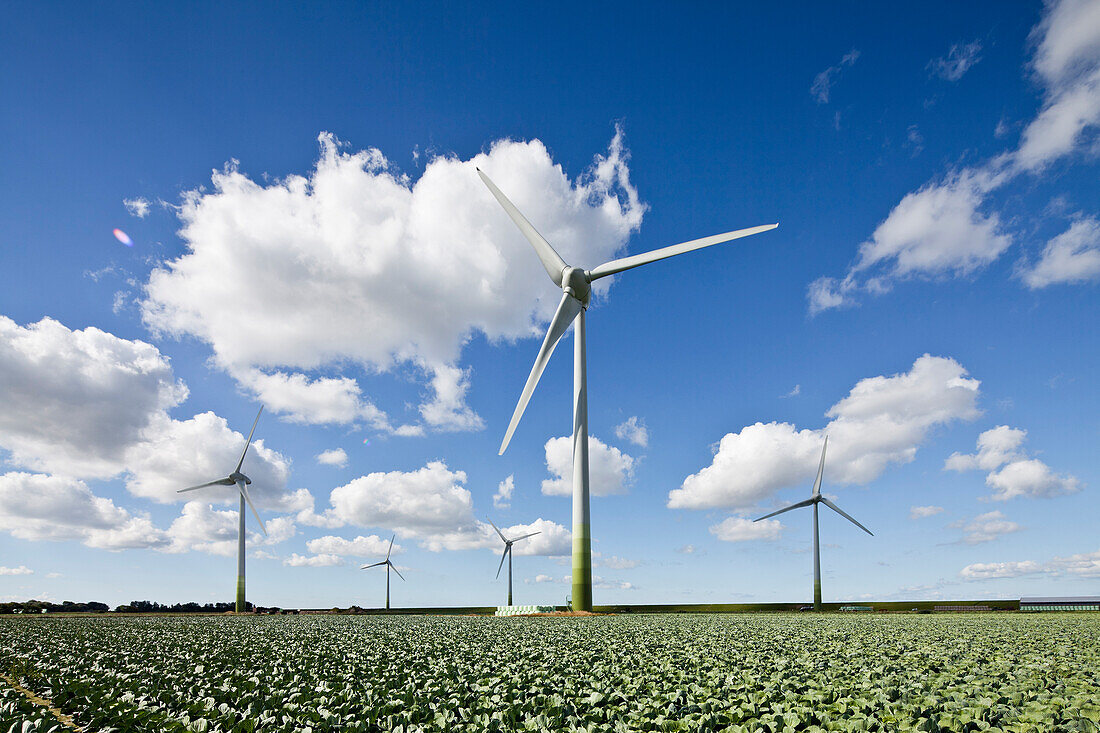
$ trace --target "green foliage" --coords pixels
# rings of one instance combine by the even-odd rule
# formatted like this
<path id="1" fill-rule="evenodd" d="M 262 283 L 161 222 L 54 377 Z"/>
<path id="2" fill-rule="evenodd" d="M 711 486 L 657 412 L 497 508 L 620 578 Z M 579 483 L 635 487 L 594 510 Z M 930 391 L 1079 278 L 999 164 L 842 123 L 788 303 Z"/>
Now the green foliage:
<path id="1" fill-rule="evenodd" d="M 1100 617 L 1096 615 L 1013 615 L 887 616 L 667 615 L 587 618 L 490 618 L 394 616 L 0 619 L 0 669 L 20 671 L 21 681 L 89 731 L 1100 731 Z M 0 697 L 0 733 L 26 728 L 23 716 L 34 714 L 8 693 Z M 44 718 L 26 717 L 31 730 L 51 730 Z"/>

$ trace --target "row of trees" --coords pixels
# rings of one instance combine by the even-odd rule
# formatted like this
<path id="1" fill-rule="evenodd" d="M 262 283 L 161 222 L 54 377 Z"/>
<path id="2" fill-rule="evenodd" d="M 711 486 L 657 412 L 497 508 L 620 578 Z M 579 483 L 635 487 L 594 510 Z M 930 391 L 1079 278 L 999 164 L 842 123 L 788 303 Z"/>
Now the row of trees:
<path id="1" fill-rule="evenodd" d="M 78 603 L 70 601 L 59 603 L 35 600 L 22 602 L 10 602 L 0 603 L 0 614 L 9 614 L 16 613 L 33 614 L 67 612 L 102 613 L 112 610 L 107 604 L 95 601 Z M 146 600 L 140 600 L 120 605 L 113 609 L 116 613 L 226 613 L 234 610 L 234 603 L 230 602 L 199 604 L 195 602 L 179 603 L 168 605 Z M 281 609 L 273 608 L 256 607 L 251 603 L 246 603 L 246 609 L 250 612 L 257 611 L 261 613 L 278 613 Z"/>

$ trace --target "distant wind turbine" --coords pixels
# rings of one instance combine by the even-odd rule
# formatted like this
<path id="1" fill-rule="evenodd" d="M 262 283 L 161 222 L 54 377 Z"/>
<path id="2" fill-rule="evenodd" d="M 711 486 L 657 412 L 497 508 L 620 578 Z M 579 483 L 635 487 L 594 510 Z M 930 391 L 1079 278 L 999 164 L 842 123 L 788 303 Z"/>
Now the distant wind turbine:
<path id="1" fill-rule="evenodd" d="M 392 569 L 404 582 L 404 578 L 390 560 L 390 555 L 395 537 L 393 534 L 387 552 L 385 560 L 376 563 L 361 566 L 361 569 L 365 569 L 385 565 L 386 567 L 386 610 L 390 610 L 390 582 L 389 571 Z"/>
<path id="2" fill-rule="evenodd" d="M 245 590 L 245 548 L 246 538 L 245 505 L 246 501 L 265 536 L 267 535 L 265 526 L 249 496 L 246 486 L 252 483 L 249 477 L 242 473 L 241 469 L 263 408 L 262 405 L 255 419 L 244 449 L 234 471 L 224 478 L 179 490 L 177 494 L 216 485 L 227 486 L 236 486 L 240 494 L 238 540 L 238 572 L 235 611 L 239 613 L 246 611 Z"/>
<path id="3" fill-rule="evenodd" d="M 509 572 L 508 573 L 508 606 L 511 606 L 513 602 L 512 583 L 512 548 L 513 544 L 521 540 L 531 537 L 540 533 L 540 531 L 533 532 L 510 540 L 504 536 L 500 529 L 489 519 L 490 523 L 496 531 L 498 535 L 505 544 L 505 548 L 503 552 L 500 564 L 496 576 L 498 580 L 505 558 L 508 559 Z"/>
<path id="4" fill-rule="evenodd" d="M 811 498 L 792 505 L 754 520 L 754 522 L 769 518 L 791 510 L 809 506 L 813 506 L 813 549 L 814 571 L 814 611 L 820 611 L 822 602 L 818 523 L 818 504 L 823 503 L 873 537 L 873 533 L 820 493 L 828 436 L 826 436 L 814 485 Z"/>
<path id="5" fill-rule="evenodd" d="M 477 169 L 479 176 L 533 247 L 550 279 L 563 290 L 563 295 L 518 402 L 499 451 L 503 455 L 551 355 L 570 324 L 575 322 L 574 350 L 573 499 L 572 603 L 575 610 L 592 611 L 592 592 L 586 361 L 585 312 L 590 300 L 592 281 L 676 255 L 774 229 L 778 224 L 759 226 L 698 239 L 610 261 L 588 271 L 568 265 L 482 170 Z"/>

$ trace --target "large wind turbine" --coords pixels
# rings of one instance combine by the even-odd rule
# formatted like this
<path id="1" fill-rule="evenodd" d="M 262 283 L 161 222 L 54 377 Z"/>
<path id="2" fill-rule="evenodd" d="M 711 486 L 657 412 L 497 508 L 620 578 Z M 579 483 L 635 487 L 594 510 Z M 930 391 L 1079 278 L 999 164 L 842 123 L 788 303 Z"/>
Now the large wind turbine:
<path id="1" fill-rule="evenodd" d="M 404 578 L 390 560 L 390 555 L 395 537 L 395 534 L 391 539 L 385 560 L 376 563 L 361 566 L 361 569 L 365 569 L 385 565 L 386 567 L 386 610 L 390 610 L 390 582 L 389 571 L 392 569 L 404 582 Z"/>
<path id="2" fill-rule="evenodd" d="M 819 468 L 812 492 L 811 498 L 792 505 L 754 520 L 754 522 L 763 520 L 791 510 L 808 506 L 813 506 L 813 550 L 814 572 L 814 611 L 821 611 L 821 584 L 818 521 L 818 504 L 823 503 L 873 537 L 873 533 L 820 493 L 828 436 L 826 436 L 819 464 Z"/>
<path id="3" fill-rule="evenodd" d="M 508 606 L 511 606 L 513 602 L 512 583 L 512 547 L 514 543 L 540 533 L 540 531 L 533 532 L 510 540 L 504 536 L 500 529 L 489 519 L 490 523 L 496 531 L 498 535 L 505 544 L 505 548 L 503 552 L 500 564 L 496 576 L 498 579 L 505 559 L 507 556 L 509 566 L 508 579 Z"/>
<path id="4" fill-rule="evenodd" d="M 245 505 L 246 501 L 266 537 L 266 529 L 248 493 L 246 486 L 252 483 L 250 479 L 241 472 L 241 468 L 263 409 L 262 405 L 255 419 L 244 449 L 234 471 L 224 478 L 179 490 L 178 494 L 214 485 L 236 486 L 240 494 L 238 536 L 238 572 L 235 611 L 239 613 L 246 611 L 245 590 L 245 548 L 246 536 Z"/>
<path id="5" fill-rule="evenodd" d="M 568 265 L 486 175 L 478 168 L 480 177 L 533 247 L 550 279 L 563 290 L 563 295 L 520 397 L 499 451 L 504 453 L 551 355 L 570 324 L 575 322 L 574 349 L 573 499 L 572 604 L 575 610 L 592 611 L 590 512 L 586 364 L 585 311 L 589 303 L 592 281 L 649 263 L 705 247 L 775 229 L 778 224 L 754 227 L 689 241 L 655 250 L 610 261 L 587 271 Z"/>

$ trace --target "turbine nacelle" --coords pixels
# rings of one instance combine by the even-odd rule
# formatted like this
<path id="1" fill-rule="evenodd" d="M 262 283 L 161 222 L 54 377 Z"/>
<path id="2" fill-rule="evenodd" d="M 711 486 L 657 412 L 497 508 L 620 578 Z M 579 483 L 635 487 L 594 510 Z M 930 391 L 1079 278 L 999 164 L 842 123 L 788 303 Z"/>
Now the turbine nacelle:
<path id="1" fill-rule="evenodd" d="M 589 303 L 591 292 L 591 287 L 589 278 L 586 272 L 580 268 L 568 266 L 562 271 L 562 291 L 577 299 L 586 308 Z"/>
<path id="2" fill-rule="evenodd" d="M 241 482 L 249 486 L 252 483 L 249 477 L 238 471 L 234 471 L 228 478 L 233 484 Z"/>

